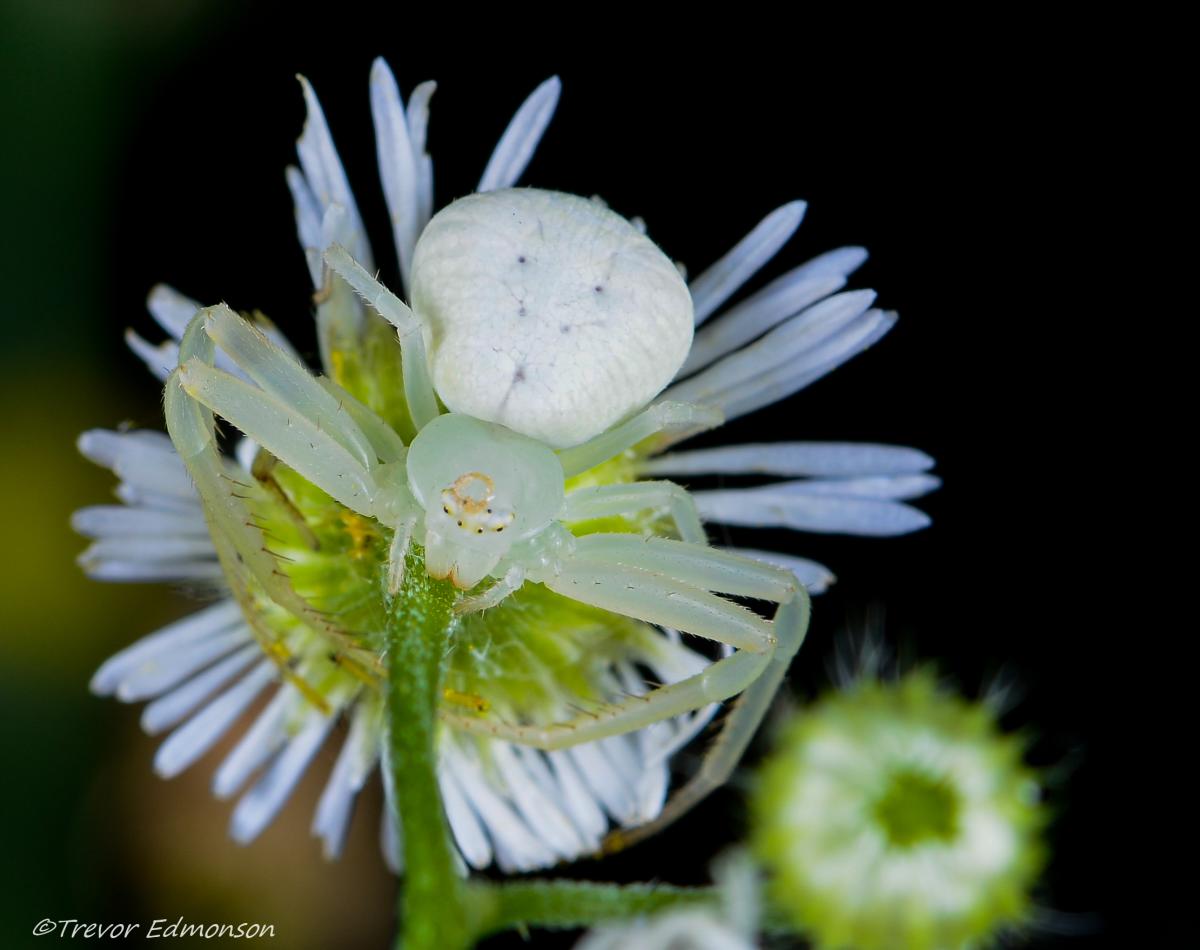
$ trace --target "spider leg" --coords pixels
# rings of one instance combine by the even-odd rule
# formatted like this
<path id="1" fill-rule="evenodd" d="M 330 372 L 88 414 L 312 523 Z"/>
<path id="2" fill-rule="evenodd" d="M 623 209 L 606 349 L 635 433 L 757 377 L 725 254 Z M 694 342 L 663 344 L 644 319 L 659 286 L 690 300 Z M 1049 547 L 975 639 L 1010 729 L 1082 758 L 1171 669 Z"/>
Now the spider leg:
<path id="1" fill-rule="evenodd" d="M 406 558 L 418 517 L 414 514 L 405 518 L 395 529 L 389 551 L 387 590 L 390 595 L 395 596 L 399 591 L 403 583 Z"/>
<path id="2" fill-rule="evenodd" d="M 707 544 L 706 535 L 694 501 L 685 488 L 668 481 L 642 481 L 633 483 L 593 486 L 577 489 L 566 496 L 565 507 L 560 517 L 563 521 L 572 522 L 630 513 L 651 508 L 667 508 L 675 525 L 676 530 L 683 541 L 699 545 Z"/>
<path id="3" fill-rule="evenodd" d="M 720 425 L 724 417 L 720 410 L 705 406 L 665 401 L 652 406 L 625 422 L 579 445 L 557 452 L 567 478 L 577 475 L 631 448 L 640 442 L 662 431 L 683 432 L 689 435 Z M 679 434 L 675 440 L 685 437 Z"/>
<path id="4" fill-rule="evenodd" d="M 422 323 L 412 310 L 365 270 L 342 246 L 334 244 L 326 251 L 324 259 L 327 265 L 353 288 L 368 304 L 397 329 L 401 347 L 403 383 L 410 414 L 418 431 L 440 413 L 427 361 Z"/>
<path id="5" fill-rule="evenodd" d="M 329 435 L 365 467 L 374 465 L 376 452 L 359 426 L 346 410 L 344 403 L 325 389 L 313 375 L 293 357 L 268 339 L 265 334 L 223 304 L 203 310 L 205 332 L 233 361 L 258 386 Z"/>
<path id="6" fill-rule="evenodd" d="M 551 751 L 634 731 L 663 720 L 684 714 L 737 694 L 758 678 L 769 663 L 770 654 L 739 651 L 707 667 L 700 673 L 670 685 L 659 687 L 642 696 L 635 696 L 588 711 L 568 722 L 539 726 L 504 723 L 488 717 L 451 712 L 443 708 L 440 712 L 440 719 L 451 727 L 462 731 Z"/>
<path id="7" fill-rule="evenodd" d="M 242 564 L 270 598 L 301 621 L 344 641 L 347 637 L 297 594 L 285 574 L 280 571 L 261 531 L 255 525 L 241 495 L 257 490 L 252 478 L 222 459 L 215 442 L 215 424 L 212 412 L 189 395 L 182 386 L 178 369 L 168 378 L 164 394 L 166 423 L 171 439 L 193 480 L 211 526 L 213 538 L 223 561 Z M 210 368 L 215 358 L 215 345 L 204 329 L 204 314 L 202 310 L 190 323 L 180 345 L 180 359 Z"/>
<path id="8" fill-rule="evenodd" d="M 290 467 L 343 504 L 361 514 L 372 516 L 375 484 L 367 465 L 357 453 L 352 453 L 343 443 L 351 429 L 365 442 L 365 438 L 346 414 L 340 415 L 345 427 L 321 424 L 275 394 L 212 366 L 213 341 L 204 330 L 211 310 L 201 310 L 189 328 L 193 345 L 187 349 L 181 345 L 180 364 L 167 388 L 169 398 L 173 389 L 180 389 L 193 400 L 227 420 Z M 313 388 L 327 400 L 333 399 L 313 380 Z M 342 440 L 331 433 L 338 428 L 343 428 Z M 205 355 L 195 350 L 203 347 Z"/>
<path id="9" fill-rule="evenodd" d="M 621 850 L 655 834 L 681 817 L 729 779 L 768 710 L 791 662 L 804 640 L 810 620 L 810 599 L 802 586 L 796 600 L 781 606 L 774 619 L 779 646 L 764 671 L 739 697 L 726 718 L 721 732 L 706 753 L 699 770 L 684 786 L 674 793 L 655 819 L 639 826 L 612 831 L 601 844 L 603 854 Z"/>
<path id="10" fill-rule="evenodd" d="M 469 716 L 443 710 L 441 719 L 456 729 L 551 750 L 633 731 L 726 699 L 752 686 L 771 665 L 777 642 L 774 625 L 749 610 L 710 591 L 788 602 L 779 611 L 784 618 L 791 618 L 791 603 L 801 588 L 789 572 L 713 549 L 665 539 L 645 539 L 624 535 L 592 535 L 577 539 L 575 553 L 551 566 L 525 565 L 528 577 L 565 596 L 646 622 L 690 632 L 739 649 L 684 680 L 587 711 L 567 722 L 542 726 L 503 723 L 487 717 Z"/>
<path id="11" fill-rule="evenodd" d="M 796 595 L 799 585 L 794 574 L 784 569 L 732 553 L 672 539 L 648 538 L 622 533 L 599 533 L 576 538 L 573 560 L 599 561 L 667 576 L 670 581 L 678 581 L 704 591 L 720 592 L 781 603 L 788 602 Z M 664 623 L 669 626 L 709 636 L 684 624 Z M 717 636 L 711 638 L 733 643 L 723 637 Z"/>
<path id="12" fill-rule="evenodd" d="M 581 545 L 587 556 L 577 555 L 561 562 L 557 573 L 530 570 L 530 578 L 566 597 L 635 619 L 694 634 L 755 654 L 767 654 L 775 648 L 775 638 L 771 623 L 743 606 L 663 573 L 623 563 L 617 558 L 627 555 L 604 551 L 600 547 Z"/>
<path id="13" fill-rule="evenodd" d="M 477 596 L 461 598 L 455 605 L 453 609 L 454 614 L 459 615 L 480 611 L 496 606 L 511 594 L 516 592 L 523 586 L 525 579 L 525 570 L 517 565 L 509 568 L 496 584 Z"/>
<path id="14" fill-rule="evenodd" d="M 317 381 L 321 386 L 338 400 L 339 404 L 360 428 L 375 453 L 382 462 L 389 463 L 403 460 L 407 450 L 402 439 L 392 427 L 367 406 L 328 377 L 321 376 Z"/>

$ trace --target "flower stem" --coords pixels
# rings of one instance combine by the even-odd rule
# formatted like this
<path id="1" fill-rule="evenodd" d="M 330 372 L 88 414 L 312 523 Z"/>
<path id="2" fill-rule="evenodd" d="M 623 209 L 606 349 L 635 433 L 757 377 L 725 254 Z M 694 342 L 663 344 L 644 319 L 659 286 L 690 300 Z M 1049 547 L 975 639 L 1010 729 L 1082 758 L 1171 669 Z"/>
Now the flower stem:
<path id="1" fill-rule="evenodd" d="M 389 604 L 387 631 L 389 746 L 398 827 L 402 829 L 405 874 L 400 903 L 401 933 L 396 945 L 412 950 L 454 950 L 470 946 L 475 926 L 464 885 L 455 870 L 452 848 L 436 775 L 435 730 L 442 671 L 452 620 L 453 589 L 448 582 L 434 580 L 426 574 L 422 561 L 410 554 L 404 586 Z"/>
<path id="2" fill-rule="evenodd" d="M 608 921 L 623 920 L 672 907 L 716 905 L 720 898 L 715 888 L 690 888 L 659 884 L 619 884 L 555 880 L 533 880 L 492 885 L 475 883 L 471 888 L 483 918 L 478 925 L 480 934 L 507 929 L 531 927 L 564 928 L 588 926 Z"/>

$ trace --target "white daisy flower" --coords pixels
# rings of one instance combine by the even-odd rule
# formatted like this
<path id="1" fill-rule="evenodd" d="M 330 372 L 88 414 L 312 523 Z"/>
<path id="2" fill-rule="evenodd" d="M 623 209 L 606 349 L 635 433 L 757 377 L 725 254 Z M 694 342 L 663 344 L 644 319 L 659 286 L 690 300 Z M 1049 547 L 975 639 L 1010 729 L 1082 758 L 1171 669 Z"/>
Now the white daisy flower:
<path id="1" fill-rule="evenodd" d="M 380 606 L 365 596 L 387 559 L 387 542 L 375 523 L 340 504 L 246 440 L 220 474 L 239 493 L 301 609 L 288 612 L 275 592 L 241 580 L 232 550 L 210 531 L 199 496 L 172 442 L 159 433 L 93 431 L 80 437 L 82 454 L 117 473 L 120 504 L 78 511 L 75 528 L 95 540 L 80 560 L 91 575 L 104 580 L 179 582 L 221 592 L 214 604 L 139 641 L 106 662 L 92 680 L 95 693 L 148 703 L 141 722 L 150 733 L 169 732 L 154 761 L 161 776 L 174 776 L 203 756 L 256 701 L 267 703 L 213 778 L 218 797 L 238 796 L 230 833 L 239 842 L 251 841 L 272 819 L 340 718 L 350 726 L 312 825 L 328 856 L 339 854 L 356 795 L 387 753 L 377 645 L 370 641 Z M 634 827 L 659 816 L 667 794 L 669 758 L 702 728 L 717 707 L 712 704 L 621 734 L 549 752 L 443 727 L 438 740 L 442 799 L 459 851 L 470 866 L 527 871 L 596 851 L 609 827 Z M 710 667 L 711 659 L 684 646 L 676 632 L 595 609 L 528 585 L 488 612 L 464 617 L 448 665 L 445 705 L 514 721 L 561 721 L 581 706 L 626 702 L 647 692 L 647 673 L 659 684 L 679 683 Z M 759 487 L 694 492 L 700 517 L 724 524 L 874 535 L 900 534 L 928 524 L 924 514 L 904 503 L 936 487 L 931 458 L 916 450 L 891 446 L 793 442 L 662 453 L 687 432 L 651 439 L 567 483 L 575 488 L 633 481 L 643 476 L 733 474 L 787 478 Z M 895 321 L 867 291 L 840 292 L 866 252 L 845 247 L 795 268 L 700 328 L 677 380 L 659 399 L 703 403 L 733 419 L 799 391 L 881 337 Z M 302 80 L 309 116 L 298 145 L 299 166 L 286 172 L 312 280 L 321 359 L 329 378 L 366 404 L 353 417 L 383 444 L 412 438 L 419 409 L 379 381 L 401 375 L 395 332 L 324 266 L 327 252 L 339 245 L 370 272 L 375 262 L 358 209 L 314 91 Z M 388 66 L 376 60 L 370 86 L 380 170 L 404 285 L 409 287 L 417 241 L 434 214 L 432 166 L 426 145 L 433 83 L 423 83 L 404 103 Z M 704 324 L 789 240 L 805 210 L 800 202 L 783 206 L 689 285 L 697 326 Z M 479 192 L 509 188 L 519 179 L 554 111 L 560 87 L 556 77 L 540 85 L 515 114 L 480 178 Z M 148 298 L 150 313 L 172 339 L 157 346 L 130 332 L 128 344 L 161 380 L 179 366 L 179 342 L 200 305 L 169 288 L 157 287 Z M 816 594 L 834 577 L 821 564 L 786 554 L 742 549 L 737 552 L 785 568 Z M 639 518 L 623 520 L 623 529 L 662 534 L 672 501 Z M 398 862 L 391 807 L 384 817 L 383 846 L 394 867 Z M 255 323 L 277 347 L 295 355 L 277 330 L 260 317 Z M 246 372 L 217 348 L 216 367 L 243 378 Z M 383 768 L 385 790 L 392 799 L 391 769 Z"/>

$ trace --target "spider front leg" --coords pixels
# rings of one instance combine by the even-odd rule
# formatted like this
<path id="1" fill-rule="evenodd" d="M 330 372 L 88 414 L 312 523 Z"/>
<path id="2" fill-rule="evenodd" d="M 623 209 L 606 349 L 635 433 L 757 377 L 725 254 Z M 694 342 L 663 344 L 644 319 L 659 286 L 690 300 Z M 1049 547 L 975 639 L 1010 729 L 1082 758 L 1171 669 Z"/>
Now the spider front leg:
<path id="1" fill-rule="evenodd" d="M 164 412 L 169 434 L 195 485 L 209 522 L 214 543 L 223 562 L 243 565 L 272 600 L 301 620 L 327 632 L 336 639 L 345 640 L 345 635 L 297 594 L 287 577 L 279 568 L 262 532 L 255 523 L 244 499 L 258 490 L 252 479 L 221 456 L 216 445 L 214 413 L 189 393 L 184 382 L 185 371 L 182 364 L 167 380 L 164 393 Z M 201 311 L 190 323 L 180 344 L 180 363 L 214 372 L 216 353 L 214 341 L 206 331 L 206 320 L 211 311 Z M 238 571 L 231 571 L 229 575 L 240 600 L 245 601 L 247 596 Z"/>
<path id="2" fill-rule="evenodd" d="M 325 262 L 335 273 L 349 284 L 368 304 L 397 329 L 400 342 L 404 390 L 413 422 L 418 431 L 440 413 L 437 398 L 429 372 L 422 324 L 414 312 L 370 274 L 339 245 L 334 245 L 325 252 Z"/>
<path id="3" fill-rule="evenodd" d="M 551 568 L 552 576 L 529 575 L 562 594 L 638 619 L 698 635 L 760 653 L 775 641 L 769 623 L 747 609 L 710 592 L 717 592 L 783 603 L 792 600 L 800 586 L 791 572 L 731 553 L 681 541 L 624 534 L 599 533 L 577 538 L 572 553 Z"/>
<path id="4" fill-rule="evenodd" d="M 388 589 L 394 593 L 403 581 L 404 559 L 420 513 L 403 478 L 406 447 L 382 419 L 328 380 L 323 383 L 229 308 L 221 305 L 200 311 L 187 330 L 180 352 L 181 363 L 168 384 L 166 400 L 169 429 L 184 458 L 212 459 L 197 453 L 212 441 L 213 414 L 224 418 L 285 464 L 351 510 L 395 527 L 388 568 Z M 252 547 L 252 540 L 236 523 L 237 516 L 227 516 L 221 522 L 233 539 L 244 538 L 237 551 L 246 559 L 264 556 L 265 546 Z M 202 494 L 212 506 L 218 485 L 207 470 L 188 462 Z M 214 367 L 217 343 L 248 380 Z"/>
<path id="5" fill-rule="evenodd" d="M 566 496 L 565 506 L 561 518 L 567 522 L 575 522 L 617 515 L 625 515 L 652 508 L 666 508 L 674 523 L 676 530 L 683 541 L 701 545 L 707 544 L 707 537 L 694 501 L 685 488 L 668 481 L 644 481 L 634 483 L 593 486 L 577 489 Z"/>
<path id="6" fill-rule="evenodd" d="M 181 362 L 172 379 L 193 400 L 229 422 L 291 468 L 344 505 L 361 514 L 373 517 L 376 487 L 372 472 L 377 456 L 367 437 L 332 395 L 292 359 L 264 338 L 254 340 L 252 328 L 226 307 L 218 306 L 198 312 L 187 332 L 205 355 L 181 346 Z M 226 353 L 248 374 L 253 383 L 213 367 L 212 355 L 214 341 L 222 343 Z"/>
<path id="7" fill-rule="evenodd" d="M 663 432 L 674 433 L 677 440 L 720 425 L 724 419 L 722 411 L 711 407 L 679 402 L 664 401 L 648 408 L 625 422 L 579 445 L 561 450 L 557 453 L 566 477 L 577 475 L 631 448 L 646 439 Z"/>

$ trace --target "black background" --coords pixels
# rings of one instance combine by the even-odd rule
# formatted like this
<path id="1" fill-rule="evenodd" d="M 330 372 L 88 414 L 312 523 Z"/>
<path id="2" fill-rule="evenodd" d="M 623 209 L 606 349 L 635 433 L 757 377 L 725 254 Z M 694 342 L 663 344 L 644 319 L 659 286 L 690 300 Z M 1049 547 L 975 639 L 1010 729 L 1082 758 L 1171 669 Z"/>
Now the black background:
<path id="1" fill-rule="evenodd" d="M 159 63 L 137 91 L 113 181 L 100 312 L 110 327 L 102 358 L 130 379 L 149 424 L 157 424 L 158 388 L 119 342 L 127 324 L 156 339 L 142 306 L 149 285 L 161 279 L 200 299 L 266 311 L 310 355 L 315 351 L 306 276 L 282 174 L 304 119 L 295 72 L 310 77 L 325 108 L 387 282 L 395 277 L 370 125 L 366 78 L 374 54 L 388 58 L 406 95 L 422 79 L 437 78 L 430 135 L 438 206 L 472 189 L 498 136 L 522 98 L 547 75 L 559 73 L 565 88 L 553 122 L 522 182 L 602 197 L 621 214 L 644 216 L 654 240 L 697 273 L 780 203 L 799 197 L 810 205 L 799 233 L 751 287 L 820 252 L 844 244 L 864 244 L 872 255 L 851 286 L 872 286 L 901 322 L 880 344 L 803 393 L 732 425 L 722 439 L 846 439 L 915 445 L 936 457 L 945 486 L 920 504 L 935 519 L 932 529 L 898 540 L 736 533 L 740 543 L 787 549 L 831 565 L 840 580 L 817 601 L 813 630 L 793 670 L 789 690 L 800 700 L 826 687 L 836 642 L 850 633 L 880 629 L 901 655 L 935 665 L 970 696 L 1002 674 L 1019 682 L 1023 696 L 1005 722 L 1030 734 L 1032 760 L 1047 769 L 1053 857 L 1039 894 L 1052 926 L 1028 936 L 1030 946 L 1099 946 L 1124 942 L 1158 875 L 1133 873 L 1126 849 L 1149 833 L 1124 791 L 1131 780 L 1130 709 L 1153 698 L 1137 659 L 1115 656 L 1116 607 L 1130 579 L 1090 492 L 1105 467 L 1097 334 L 1084 332 L 1076 288 L 1098 278 L 1087 256 L 1089 138 L 1109 74 L 1060 68 L 1052 45 L 955 24 L 955 42 L 865 42 L 851 30 L 758 21 L 709 24 L 704 34 L 649 32 L 636 14 L 598 28 L 585 21 L 616 12 L 493 8 L 484 16 L 426 22 L 416 8 L 380 19 L 334 5 L 313 16 L 267 7 L 229 17 Z M 742 833 L 743 810 L 737 789 L 723 791 L 662 836 L 622 856 L 566 870 L 573 876 L 699 883 L 712 856 Z M 1139 945 L 1157 942 L 1142 917 Z M 512 936 L 488 946 L 522 945 Z"/>

